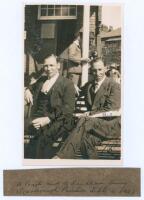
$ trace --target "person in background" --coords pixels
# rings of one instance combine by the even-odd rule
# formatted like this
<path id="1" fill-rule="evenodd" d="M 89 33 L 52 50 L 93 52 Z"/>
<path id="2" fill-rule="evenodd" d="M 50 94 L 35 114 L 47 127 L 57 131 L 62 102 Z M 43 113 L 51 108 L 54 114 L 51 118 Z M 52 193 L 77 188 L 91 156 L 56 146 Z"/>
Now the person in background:
<path id="1" fill-rule="evenodd" d="M 89 55 L 90 61 L 91 61 L 97 58 L 98 56 L 96 49 L 96 46 L 94 42 L 95 38 L 94 33 L 92 32 L 90 32 L 89 43 Z"/>
<path id="2" fill-rule="evenodd" d="M 89 59 L 87 58 L 82 58 L 81 41 L 81 35 L 80 33 L 76 33 L 74 37 L 74 41 L 70 45 L 68 49 L 68 78 L 71 79 L 74 84 L 75 89 L 77 94 L 79 93 L 79 88 L 81 84 L 81 79 L 82 67 L 82 63 L 89 62 Z"/>
<path id="3" fill-rule="evenodd" d="M 121 80 L 121 76 L 119 70 L 119 65 L 115 63 L 112 63 L 110 66 L 108 71 L 107 72 L 107 76 L 110 77 L 115 81 L 120 84 Z"/>
<path id="4" fill-rule="evenodd" d="M 80 44 L 81 42 L 81 38 L 80 33 L 76 33 L 78 34 L 75 34 L 73 43 L 69 46 L 68 51 L 68 77 L 72 80 L 75 85 L 79 86 L 80 84 L 80 78 L 82 70 L 81 67 L 81 63 L 82 53 Z"/>
<path id="5" fill-rule="evenodd" d="M 95 40 L 95 36 L 93 32 L 90 32 L 89 41 L 89 57 L 90 61 L 89 66 L 89 71 L 88 74 L 89 72 L 88 76 L 89 74 L 88 79 L 90 81 L 94 80 L 93 79 L 93 75 L 91 73 L 91 63 L 98 58 L 98 54 L 96 50 Z"/>

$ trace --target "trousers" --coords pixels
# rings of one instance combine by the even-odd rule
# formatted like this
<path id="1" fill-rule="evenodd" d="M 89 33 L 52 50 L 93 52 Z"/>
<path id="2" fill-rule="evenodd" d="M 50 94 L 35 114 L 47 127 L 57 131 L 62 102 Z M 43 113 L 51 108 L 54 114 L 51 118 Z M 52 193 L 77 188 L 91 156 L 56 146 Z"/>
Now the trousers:
<path id="1" fill-rule="evenodd" d="M 105 120 L 101 118 L 90 118 L 84 117 L 80 119 L 79 120 L 77 124 L 77 125 L 72 131 L 69 135 L 69 136 L 64 143 L 57 154 L 57 156 L 63 159 L 80 159 L 78 158 L 87 159 L 98 159 L 97 146 L 99 143 L 105 140 L 110 139 L 115 139 L 120 137 L 120 118 L 116 117 L 110 120 Z"/>

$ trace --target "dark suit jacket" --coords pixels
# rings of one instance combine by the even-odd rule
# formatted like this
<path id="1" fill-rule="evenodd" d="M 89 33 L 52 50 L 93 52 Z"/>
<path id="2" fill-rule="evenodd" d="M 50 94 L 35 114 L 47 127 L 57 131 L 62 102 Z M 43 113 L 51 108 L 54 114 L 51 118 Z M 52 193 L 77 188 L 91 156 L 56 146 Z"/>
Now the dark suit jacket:
<path id="1" fill-rule="evenodd" d="M 89 83 L 86 85 L 85 92 L 85 97 L 86 103 L 88 107 L 92 114 L 101 112 L 112 111 L 120 109 L 121 96 L 120 89 L 120 85 L 111 79 L 106 77 L 104 81 L 97 92 L 96 93 L 93 101 L 93 103 L 91 99 L 90 90 L 91 88 L 93 83 Z M 119 117 L 107 117 L 105 118 L 94 118 L 89 121 L 88 121 L 86 125 L 87 129 L 91 130 L 91 133 L 97 136 L 104 138 L 116 138 L 120 137 L 121 125 L 121 118 Z"/>
<path id="2" fill-rule="evenodd" d="M 81 68 L 80 62 L 81 56 L 81 50 L 74 42 L 69 46 L 68 51 L 68 72 L 71 73 L 79 73 L 77 74 L 81 73 L 82 69 Z"/>
<path id="3" fill-rule="evenodd" d="M 93 82 L 87 83 L 84 87 L 82 93 L 85 97 L 86 104 L 88 108 L 91 112 L 92 113 L 99 112 L 103 112 L 107 111 L 116 110 L 120 108 L 120 98 L 121 100 L 120 93 L 120 85 L 111 79 L 106 77 L 104 81 L 95 95 L 93 102 L 92 100 L 90 91 L 93 84 Z"/>
<path id="4" fill-rule="evenodd" d="M 77 154 L 78 156 L 80 151 L 85 158 L 97 159 L 97 152 L 96 147 L 98 143 L 102 140 L 112 139 L 116 139 L 120 137 L 121 133 L 121 123 L 120 117 L 113 117 L 97 118 L 93 118 L 83 117 L 79 119 L 78 120 L 77 125 L 65 142 L 57 155 L 61 158 L 69 158 L 73 159 L 77 158 Z M 92 82 L 87 83 L 82 89 L 82 96 L 85 95 L 85 100 L 89 110 L 92 114 L 101 112 L 110 111 L 116 110 L 120 108 L 120 88 L 119 84 L 108 78 L 106 78 L 95 95 L 93 102 L 92 101 L 91 93 L 90 91 L 93 84 Z"/>
<path id="5" fill-rule="evenodd" d="M 64 129 L 70 130 L 72 126 L 72 121 L 71 123 L 73 112 L 74 112 L 75 102 L 75 92 L 73 84 L 69 79 L 65 78 L 60 75 L 48 93 L 50 93 L 49 97 L 50 97 L 49 105 L 48 105 L 46 110 L 44 112 L 44 117 L 47 116 L 50 118 L 51 122 L 48 126 L 44 127 L 43 130 L 45 135 L 50 136 L 55 139 L 62 133 Z M 38 96 L 41 90 L 43 84 L 46 80 L 45 76 L 44 78 L 43 76 L 37 83 L 33 85 L 30 89 L 34 95 L 34 105 L 32 109 L 32 118 L 33 120 L 37 109 L 37 106 Z"/>
<path id="6" fill-rule="evenodd" d="M 73 84 L 69 79 L 65 78 L 60 75 L 48 93 L 46 97 L 49 103 L 42 110 L 44 117 L 47 116 L 50 118 L 51 122 L 47 125 L 37 130 L 30 124 L 28 131 L 30 135 L 35 135 L 34 139 L 31 140 L 30 143 L 25 150 L 25 157 L 30 158 L 52 158 L 55 154 L 56 150 L 52 148 L 52 144 L 60 137 L 66 138 L 73 127 L 73 115 L 75 104 L 75 92 Z M 34 100 L 34 104 L 32 107 L 31 117 L 32 119 L 36 118 L 35 114 L 37 110 L 37 104 L 41 95 L 39 96 L 43 83 L 46 81 L 47 77 L 41 77 L 36 83 L 29 87 L 29 88 L 33 94 Z"/>

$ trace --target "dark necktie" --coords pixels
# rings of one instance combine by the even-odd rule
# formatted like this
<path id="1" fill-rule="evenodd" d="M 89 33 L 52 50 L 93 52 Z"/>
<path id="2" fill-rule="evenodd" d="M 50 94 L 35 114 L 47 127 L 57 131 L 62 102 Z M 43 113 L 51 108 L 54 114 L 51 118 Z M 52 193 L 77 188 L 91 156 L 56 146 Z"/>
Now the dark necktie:
<path id="1" fill-rule="evenodd" d="M 94 83 L 91 88 L 91 92 L 90 90 L 91 96 L 91 100 L 93 104 L 93 102 L 96 94 L 95 90 L 96 91 L 98 87 L 98 84 L 96 83 Z"/>

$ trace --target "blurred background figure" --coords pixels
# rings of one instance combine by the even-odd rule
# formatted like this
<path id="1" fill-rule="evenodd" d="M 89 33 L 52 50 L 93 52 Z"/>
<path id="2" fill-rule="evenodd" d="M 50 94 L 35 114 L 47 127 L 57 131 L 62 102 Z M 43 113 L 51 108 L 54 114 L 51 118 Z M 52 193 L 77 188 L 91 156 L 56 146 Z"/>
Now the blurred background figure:
<path id="1" fill-rule="evenodd" d="M 93 32 L 90 32 L 89 41 L 89 57 L 91 61 L 97 58 L 98 54 L 97 54 L 95 42 L 94 43 L 95 37 Z"/>
<path id="2" fill-rule="evenodd" d="M 95 39 L 95 37 L 94 32 L 90 32 L 89 39 L 89 58 L 90 60 L 89 65 L 88 80 L 88 81 L 92 81 L 93 80 L 93 76 L 91 72 L 91 66 L 92 62 L 98 58 L 98 54 L 96 50 Z"/>
<path id="3" fill-rule="evenodd" d="M 82 51 L 81 46 L 82 38 L 82 34 L 79 32 L 74 35 L 74 39 L 71 45 L 69 46 L 68 51 L 68 78 L 73 82 L 75 89 L 77 95 L 79 95 L 81 83 L 82 69 L 82 65 L 85 63 L 89 62 L 89 58 L 82 58 Z"/>
<path id="4" fill-rule="evenodd" d="M 80 80 L 82 71 L 81 64 L 82 53 L 81 50 L 81 37 L 80 33 L 78 33 L 74 35 L 74 39 L 72 44 L 69 46 L 68 53 L 68 61 L 69 59 L 68 66 L 68 76 L 72 81 L 74 84 L 75 85 L 79 87 L 80 85 Z"/>
<path id="5" fill-rule="evenodd" d="M 118 83 L 120 84 L 121 80 L 120 70 L 120 66 L 116 63 L 112 63 L 109 67 L 108 71 L 107 72 L 107 76 L 110 77 Z"/>

